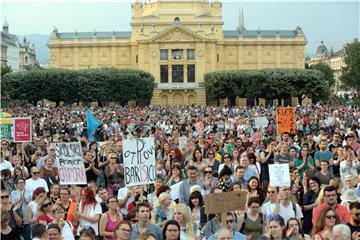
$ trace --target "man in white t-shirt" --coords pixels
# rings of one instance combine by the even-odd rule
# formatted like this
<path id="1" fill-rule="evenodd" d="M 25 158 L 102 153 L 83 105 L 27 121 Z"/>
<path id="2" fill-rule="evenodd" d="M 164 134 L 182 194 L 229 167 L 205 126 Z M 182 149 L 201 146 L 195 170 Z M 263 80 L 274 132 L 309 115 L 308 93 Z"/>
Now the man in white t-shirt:
<path id="1" fill-rule="evenodd" d="M 277 194 L 278 196 L 278 191 L 277 187 L 268 186 L 267 196 L 268 200 L 268 201 L 263 204 L 261 208 L 261 212 L 267 220 L 268 216 L 275 214 L 274 212 L 278 201 Z"/>
<path id="2" fill-rule="evenodd" d="M 285 223 L 291 218 L 295 217 L 296 218 L 300 221 L 303 216 L 300 206 L 296 203 L 292 201 L 291 200 L 291 191 L 290 187 L 280 187 L 279 191 L 280 201 L 279 206 L 279 215 L 283 218 Z"/>
<path id="3" fill-rule="evenodd" d="M 11 170 L 13 169 L 12 164 L 8 161 L 6 161 L 6 160 L 2 158 L 2 155 L 0 158 L 0 171 L 4 169 L 8 169 Z"/>
<path id="4" fill-rule="evenodd" d="M 127 215 L 128 213 L 128 205 L 135 200 L 135 196 L 136 194 L 141 192 L 142 190 L 141 186 L 135 186 L 133 187 L 124 187 L 120 189 L 119 188 L 117 199 L 118 197 L 118 203 L 121 210 L 120 210 L 123 215 Z"/>
<path id="5" fill-rule="evenodd" d="M 39 187 L 40 187 L 44 188 L 46 192 L 49 192 L 48 186 L 45 180 L 39 177 L 40 172 L 38 168 L 34 166 L 35 167 L 32 167 L 30 172 L 32 177 L 31 178 L 26 180 L 25 184 L 25 188 L 27 192 L 28 190 L 31 194 L 32 195 L 34 190 Z"/>

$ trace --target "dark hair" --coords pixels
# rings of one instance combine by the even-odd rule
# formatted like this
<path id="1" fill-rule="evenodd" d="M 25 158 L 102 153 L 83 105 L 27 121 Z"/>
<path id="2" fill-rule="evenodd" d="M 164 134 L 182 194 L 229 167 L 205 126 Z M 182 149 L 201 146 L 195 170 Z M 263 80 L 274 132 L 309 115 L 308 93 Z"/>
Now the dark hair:
<path id="1" fill-rule="evenodd" d="M 113 196 L 109 196 L 106 201 L 107 203 L 108 205 L 110 200 L 111 199 L 116 199 L 117 201 L 117 197 L 112 195 Z"/>
<path id="2" fill-rule="evenodd" d="M 137 203 L 136 208 L 136 212 L 138 213 L 140 208 L 143 207 L 145 207 L 149 209 L 150 210 L 151 210 L 150 205 L 148 203 L 144 202 L 139 202 L 141 203 Z"/>
<path id="3" fill-rule="evenodd" d="M 125 225 L 124 224 L 129 226 L 130 228 L 130 234 L 132 230 L 132 228 L 131 223 L 128 221 L 120 221 L 116 226 L 116 228 L 115 226 L 113 233 L 114 231 L 114 239 L 117 239 L 116 232 L 120 227 L 121 225 Z"/>
<path id="4" fill-rule="evenodd" d="M 321 187 L 321 182 L 319 178 L 315 176 L 311 176 L 313 177 L 310 177 L 309 182 L 311 180 L 316 182 L 317 183 L 319 188 Z"/>
<path id="5" fill-rule="evenodd" d="M 243 169 L 244 169 L 244 167 L 240 165 L 238 165 L 235 170 L 236 173 L 238 171 L 236 170 Z"/>
<path id="6" fill-rule="evenodd" d="M 195 191 L 191 193 L 189 199 L 189 204 L 188 204 L 191 210 L 195 207 L 192 202 L 191 200 L 193 199 L 197 199 L 195 198 L 199 199 L 199 207 L 202 207 L 204 205 L 203 198 L 200 192 L 199 191 Z"/>
<path id="7" fill-rule="evenodd" d="M 166 235 L 167 227 L 170 225 L 174 225 L 178 228 L 179 232 L 179 234 L 177 240 L 180 240 L 180 227 L 179 223 L 175 220 L 169 220 L 167 221 L 166 221 L 163 227 L 163 239 L 166 239 Z"/>
<path id="8" fill-rule="evenodd" d="M 187 170 L 190 171 L 188 170 L 193 170 L 197 171 L 197 169 L 194 165 L 190 165 L 190 167 L 189 165 Z"/>
<path id="9" fill-rule="evenodd" d="M 299 228 L 299 232 L 302 237 L 304 238 L 304 233 L 302 229 L 300 221 L 296 218 L 292 217 L 293 218 L 288 219 L 286 228 L 289 229 L 289 222 L 293 220 L 295 220 L 298 224 Z"/>
<path id="10" fill-rule="evenodd" d="M 261 201 L 259 197 L 249 197 L 247 202 L 247 206 L 249 207 L 254 203 L 258 203 L 260 207 L 261 203 Z"/>
<path id="11" fill-rule="evenodd" d="M 45 225 L 41 224 L 38 223 L 38 224 L 33 225 L 31 231 L 32 229 L 32 237 L 35 238 L 35 237 L 40 238 L 45 234 L 47 230 Z"/>
<path id="12" fill-rule="evenodd" d="M 224 166 L 220 172 L 218 177 L 219 179 L 223 177 L 224 176 L 230 176 L 234 173 L 233 172 L 232 170 L 229 166 L 225 165 Z"/>
<path id="13" fill-rule="evenodd" d="M 336 191 L 337 193 L 337 190 L 335 186 L 329 185 L 325 187 L 324 190 L 324 195 L 325 193 L 325 192 L 329 192 Z"/>
<path id="14" fill-rule="evenodd" d="M 96 240 L 96 234 L 94 229 L 90 226 L 87 226 L 83 227 L 80 231 L 80 237 L 82 234 L 86 234 L 89 237 L 95 240 Z"/>
<path id="15" fill-rule="evenodd" d="M 249 185 L 251 180 L 255 179 L 257 181 L 258 185 L 256 189 L 258 194 L 260 194 L 261 190 L 260 182 L 258 178 L 256 176 L 252 176 L 248 179 L 247 183 L 247 187 L 250 192 L 251 190 L 250 185 Z"/>
<path id="16" fill-rule="evenodd" d="M 61 231 L 61 230 L 58 224 L 55 224 L 51 223 L 47 226 L 47 230 L 52 229 L 56 229 L 59 233 L 60 235 Z"/>
<path id="17" fill-rule="evenodd" d="M 166 185 L 162 185 L 164 186 L 159 187 L 158 191 L 156 192 L 156 196 L 159 197 L 161 193 L 165 192 L 169 190 L 170 190 L 172 189 L 168 186 Z"/>
<path id="18" fill-rule="evenodd" d="M 358 202 L 352 202 L 351 204 L 350 202 L 349 208 L 350 210 L 355 209 L 360 209 L 360 203 Z"/>
<path id="19" fill-rule="evenodd" d="M 15 180 L 15 184 L 18 184 L 19 180 L 23 180 L 25 184 L 25 178 L 20 178 L 22 177 L 18 178 Z"/>

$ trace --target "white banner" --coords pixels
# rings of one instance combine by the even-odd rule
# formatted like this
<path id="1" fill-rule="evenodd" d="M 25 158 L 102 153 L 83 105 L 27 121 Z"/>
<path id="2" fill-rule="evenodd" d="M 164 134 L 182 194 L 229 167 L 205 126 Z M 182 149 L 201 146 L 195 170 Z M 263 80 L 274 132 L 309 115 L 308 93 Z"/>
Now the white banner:
<path id="1" fill-rule="evenodd" d="M 123 154 L 125 174 L 125 185 L 128 186 L 151 184 L 156 182 L 156 166 L 155 155 L 154 138 L 143 138 L 127 140 L 123 140 Z"/>
<path id="2" fill-rule="evenodd" d="M 64 185 L 68 185 L 87 184 L 86 172 L 85 170 L 83 157 L 82 148 L 80 142 L 74 142 L 72 143 L 60 143 L 56 144 L 56 162 L 59 167 L 59 172 L 60 184 Z"/>
<path id="3" fill-rule="evenodd" d="M 290 182 L 290 176 L 289 165 L 287 164 L 269 164 L 270 184 L 268 185 L 275 187 L 286 187 L 291 185 Z"/>
<path id="4" fill-rule="evenodd" d="M 260 128 L 264 128 L 268 127 L 268 119 L 265 117 L 256 117 L 254 120 L 254 128 L 258 129 Z"/>

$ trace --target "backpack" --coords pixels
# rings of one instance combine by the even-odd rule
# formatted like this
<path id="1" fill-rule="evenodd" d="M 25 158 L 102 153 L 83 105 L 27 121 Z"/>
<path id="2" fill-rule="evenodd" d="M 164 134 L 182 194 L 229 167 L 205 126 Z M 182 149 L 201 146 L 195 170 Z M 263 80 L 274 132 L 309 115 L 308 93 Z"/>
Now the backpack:
<path id="1" fill-rule="evenodd" d="M 240 229 L 239 232 L 243 233 L 244 228 L 247 220 L 247 213 L 245 210 L 244 214 L 244 218 Z M 259 215 L 261 223 L 262 226 L 263 224 L 263 215 L 260 211 Z"/>

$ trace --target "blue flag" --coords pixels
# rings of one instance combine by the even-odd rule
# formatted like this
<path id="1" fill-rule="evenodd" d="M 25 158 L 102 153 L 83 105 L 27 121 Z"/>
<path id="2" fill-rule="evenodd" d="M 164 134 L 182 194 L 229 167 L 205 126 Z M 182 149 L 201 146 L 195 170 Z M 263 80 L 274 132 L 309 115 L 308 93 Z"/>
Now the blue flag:
<path id="1" fill-rule="evenodd" d="M 86 116 L 87 126 L 87 130 L 88 140 L 90 141 L 94 141 L 94 133 L 96 129 L 100 124 L 95 116 L 88 110 L 86 110 Z"/>

